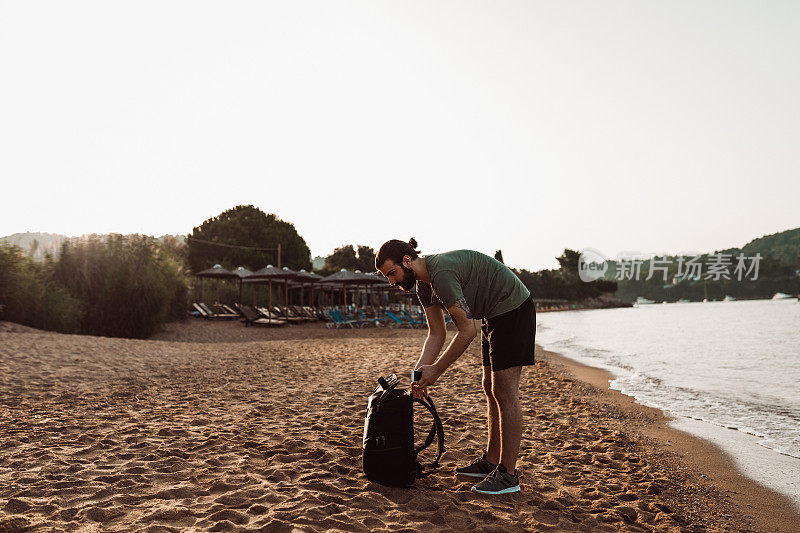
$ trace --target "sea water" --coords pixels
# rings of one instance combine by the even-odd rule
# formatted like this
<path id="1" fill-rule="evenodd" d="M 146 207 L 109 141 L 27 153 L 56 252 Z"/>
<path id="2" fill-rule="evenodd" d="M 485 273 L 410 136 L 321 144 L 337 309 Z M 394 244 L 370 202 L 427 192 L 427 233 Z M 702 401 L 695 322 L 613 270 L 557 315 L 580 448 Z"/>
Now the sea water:
<path id="1" fill-rule="evenodd" d="M 678 416 L 696 419 L 757 436 L 759 444 L 782 454 L 800 459 L 800 306 L 796 299 L 695 303 L 653 304 L 630 308 L 544 313 L 537 314 L 537 342 L 546 349 L 557 352 L 589 365 L 610 370 L 616 377 L 609 386 L 637 399 L 640 403 L 659 408 Z"/>

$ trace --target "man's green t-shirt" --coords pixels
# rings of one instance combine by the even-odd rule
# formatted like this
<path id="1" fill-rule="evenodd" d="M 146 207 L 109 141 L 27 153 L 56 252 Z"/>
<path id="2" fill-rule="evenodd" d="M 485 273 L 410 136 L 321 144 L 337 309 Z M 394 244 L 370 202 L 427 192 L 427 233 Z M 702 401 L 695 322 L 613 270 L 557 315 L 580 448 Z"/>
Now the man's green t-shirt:
<path id="1" fill-rule="evenodd" d="M 491 318 L 516 309 L 530 296 L 530 292 L 513 272 L 502 263 L 491 257 L 473 250 L 457 250 L 438 254 L 430 254 L 424 256 L 431 283 L 417 281 L 417 291 L 420 303 L 425 308 L 436 305 L 446 310 L 463 297 L 474 319 Z"/>

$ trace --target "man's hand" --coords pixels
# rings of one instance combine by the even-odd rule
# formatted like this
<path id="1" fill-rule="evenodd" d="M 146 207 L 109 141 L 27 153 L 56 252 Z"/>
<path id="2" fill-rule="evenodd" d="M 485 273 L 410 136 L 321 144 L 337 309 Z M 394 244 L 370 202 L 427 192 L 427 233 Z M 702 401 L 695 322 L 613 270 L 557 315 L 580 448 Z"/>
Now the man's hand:
<path id="1" fill-rule="evenodd" d="M 411 393 L 413 397 L 417 399 L 421 399 L 427 395 L 427 387 L 420 387 L 417 382 L 413 382 L 411 388 Z"/>
<path id="2" fill-rule="evenodd" d="M 421 365 L 415 369 L 422 372 L 422 376 L 419 381 L 412 383 L 412 395 L 416 398 L 421 399 L 425 396 L 427 396 L 427 387 L 433 385 L 441 374 L 435 365 Z"/>

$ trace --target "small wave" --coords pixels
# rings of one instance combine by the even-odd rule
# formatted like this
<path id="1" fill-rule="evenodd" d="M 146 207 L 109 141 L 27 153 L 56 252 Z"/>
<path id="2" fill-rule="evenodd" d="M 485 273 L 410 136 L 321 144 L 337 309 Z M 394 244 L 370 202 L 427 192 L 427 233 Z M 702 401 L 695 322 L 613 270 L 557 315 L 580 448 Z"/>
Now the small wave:
<path id="1" fill-rule="evenodd" d="M 632 373 L 623 378 L 617 378 L 610 383 L 610 388 L 632 397 L 639 403 L 665 411 L 674 415 L 700 420 L 711 424 L 755 436 L 759 438 L 759 445 L 788 456 L 800 458 L 800 437 L 797 432 L 800 422 L 797 417 L 782 415 L 755 402 L 744 402 L 738 399 L 708 397 L 707 393 L 683 387 L 666 387 L 660 380 L 647 378 L 640 373 Z"/>

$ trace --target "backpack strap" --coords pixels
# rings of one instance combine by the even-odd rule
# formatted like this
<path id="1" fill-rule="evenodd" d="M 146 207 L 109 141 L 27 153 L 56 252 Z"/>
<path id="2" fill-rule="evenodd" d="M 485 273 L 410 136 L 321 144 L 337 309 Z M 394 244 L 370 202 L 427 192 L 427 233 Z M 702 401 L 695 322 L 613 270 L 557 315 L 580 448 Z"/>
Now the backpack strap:
<path id="1" fill-rule="evenodd" d="M 435 406 L 430 397 L 426 397 L 421 400 L 416 398 L 412 398 L 412 402 L 421 403 L 432 415 L 434 420 L 432 428 L 429 432 L 424 444 L 421 445 L 414 450 L 415 459 L 418 454 L 432 444 L 434 437 L 437 437 L 438 443 L 438 449 L 436 458 L 431 466 L 425 470 L 421 469 L 416 477 L 423 478 L 431 474 L 438 466 L 442 455 L 444 451 L 444 435 L 442 423 Z"/>

